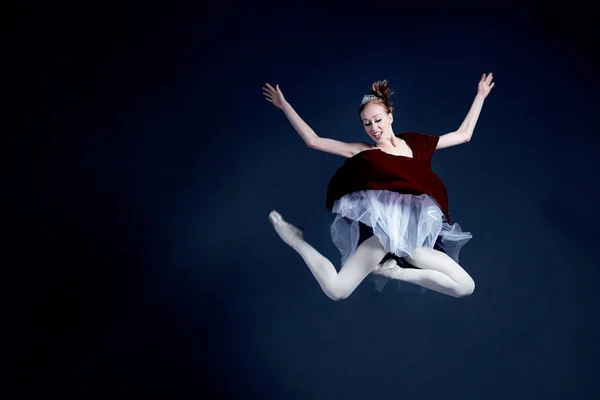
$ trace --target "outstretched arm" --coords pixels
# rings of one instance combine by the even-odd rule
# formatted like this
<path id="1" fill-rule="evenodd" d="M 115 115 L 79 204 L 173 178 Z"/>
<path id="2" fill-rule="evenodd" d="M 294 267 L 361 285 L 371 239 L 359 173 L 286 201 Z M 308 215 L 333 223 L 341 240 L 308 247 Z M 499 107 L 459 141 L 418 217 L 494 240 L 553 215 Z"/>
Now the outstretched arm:
<path id="1" fill-rule="evenodd" d="M 492 83 L 493 75 L 491 72 L 489 75 L 483 74 L 478 86 L 478 91 L 473 103 L 467 115 L 457 131 L 451 132 L 444 135 L 440 136 L 436 149 L 440 149 L 449 147 L 468 142 L 470 141 L 472 136 L 485 99 L 489 94 L 496 82 Z"/>
<path id="2" fill-rule="evenodd" d="M 298 114 L 288 102 L 284 102 L 282 106 L 282 110 L 289 121 L 302 138 L 306 144 L 310 147 L 319 137 L 313 130 Z"/>
<path id="3" fill-rule="evenodd" d="M 278 84 L 275 88 L 267 83 L 265 88 L 263 86 L 263 94 L 265 95 L 265 99 L 270 102 L 278 108 L 282 110 L 294 128 L 309 147 L 318 137 L 318 136 L 308 124 L 307 125 L 286 100 Z"/>
<path id="4" fill-rule="evenodd" d="M 263 88 L 263 92 L 265 99 L 273 104 L 278 108 L 282 110 L 289 121 L 304 141 L 307 146 L 313 149 L 349 158 L 361 151 L 370 148 L 366 143 L 346 143 L 332 139 L 319 137 L 313 130 L 298 114 L 293 108 L 285 99 L 281 90 L 277 84 L 275 89 L 268 83 Z"/>

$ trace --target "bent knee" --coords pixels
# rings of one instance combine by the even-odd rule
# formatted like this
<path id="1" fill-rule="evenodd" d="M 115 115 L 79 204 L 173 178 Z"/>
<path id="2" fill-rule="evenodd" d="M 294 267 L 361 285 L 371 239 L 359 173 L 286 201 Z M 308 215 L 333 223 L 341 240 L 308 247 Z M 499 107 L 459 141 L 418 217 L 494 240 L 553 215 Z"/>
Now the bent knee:
<path id="1" fill-rule="evenodd" d="M 474 280 L 469 277 L 466 279 L 458 285 L 457 286 L 455 296 L 458 297 L 465 297 L 470 295 L 474 292 L 475 286 Z"/>
<path id="2" fill-rule="evenodd" d="M 349 297 L 350 293 L 344 292 L 335 292 L 327 294 L 329 295 L 327 296 L 334 301 L 339 301 L 347 299 Z"/>
<path id="3" fill-rule="evenodd" d="M 330 299 L 337 302 L 337 301 L 341 301 L 346 299 L 350 296 L 344 295 L 329 295 Z"/>
<path id="4" fill-rule="evenodd" d="M 327 291 L 327 293 L 328 297 L 334 301 L 339 301 L 347 299 L 350 295 L 352 291 L 345 289 L 347 288 L 339 287 L 334 287 Z"/>

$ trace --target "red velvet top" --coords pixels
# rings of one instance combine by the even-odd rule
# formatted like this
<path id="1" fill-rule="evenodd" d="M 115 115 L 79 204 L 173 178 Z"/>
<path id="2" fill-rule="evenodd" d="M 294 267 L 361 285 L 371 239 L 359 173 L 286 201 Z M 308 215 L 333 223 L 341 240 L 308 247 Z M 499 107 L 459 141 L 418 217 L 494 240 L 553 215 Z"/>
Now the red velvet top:
<path id="1" fill-rule="evenodd" d="M 365 150 L 346 160 L 342 167 L 338 169 L 330 181 L 327 192 L 326 205 L 327 209 L 332 211 L 334 202 L 345 195 L 354 192 L 364 190 L 386 190 L 409 194 L 428 194 L 435 200 L 449 223 L 450 221 L 447 191 L 442 181 L 431 169 L 431 159 L 440 137 L 413 132 L 395 134 L 399 138 L 404 139 L 413 152 L 413 158 L 402 156 L 396 156 L 377 149 Z"/>

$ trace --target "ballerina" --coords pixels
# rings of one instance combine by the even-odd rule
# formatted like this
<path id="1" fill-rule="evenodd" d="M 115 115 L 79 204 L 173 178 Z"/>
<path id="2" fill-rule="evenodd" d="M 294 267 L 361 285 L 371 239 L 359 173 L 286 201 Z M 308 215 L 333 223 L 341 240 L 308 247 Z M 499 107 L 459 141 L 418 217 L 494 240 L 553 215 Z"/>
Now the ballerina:
<path id="1" fill-rule="evenodd" d="M 318 136 L 300 117 L 286 100 L 279 86 L 274 87 L 267 83 L 263 90 L 264 98 L 283 112 L 309 148 L 344 157 L 346 161 L 332 177 L 327 190 L 326 208 L 336 215 L 331 227 L 332 240 L 343 256 L 339 273 L 332 263 L 305 240 L 303 231 L 287 221 L 274 209 L 269 215 L 269 219 L 279 237 L 302 257 L 325 294 L 334 301 L 348 298 L 363 280 L 371 274 L 379 280 L 379 291 L 389 279 L 410 283 L 453 297 L 471 296 L 475 287 L 474 279 L 457 263 L 460 250 L 473 236 L 468 232 L 463 232 L 459 224 L 450 224 L 450 218 L 447 192 L 441 180 L 431 169 L 431 159 L 434 151 L 470 142 L 485 99 L 495 84 L 492 73 L 482 75 L 474 101 L 464 121 L 457 130 L 440 136 L 433 136 L 415 132 L 394 133 L 392 129 L 393 116 L 392 91 L 386 80 L 374 82 L 369 93 L 362 98 L 359 112 L 365 131 L 375 144 L 360 142 L 348 143 Z"/>

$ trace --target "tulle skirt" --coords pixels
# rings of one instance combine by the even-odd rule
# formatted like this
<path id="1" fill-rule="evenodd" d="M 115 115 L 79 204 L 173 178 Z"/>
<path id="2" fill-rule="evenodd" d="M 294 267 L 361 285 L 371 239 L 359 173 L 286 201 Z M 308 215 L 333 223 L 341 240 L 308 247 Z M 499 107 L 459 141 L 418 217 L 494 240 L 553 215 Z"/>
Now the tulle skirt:
<path id="1" fill-rule="evenodd" d="M 361 241 L 364 225 L 368 226 L 387 252 L 400 258 L 414 255 L 414 250 L 421 247 L 440 248 L 457 263 L 461 249 L 472 237 L 471 233 L 463 232 L 459 224 L 449 224 L 437 203 L 428 194 L 412 195 L 383 190 L 363 190 L 346 195 L 335 202 L 332 211 L 336 216 L 331 226 L 331 235 L 333 243 L 340 250 L 342 266 L 354 254 Z M 378 276 L 377 283 L 378 290 L 382 289 L 386 280 Z"/>

